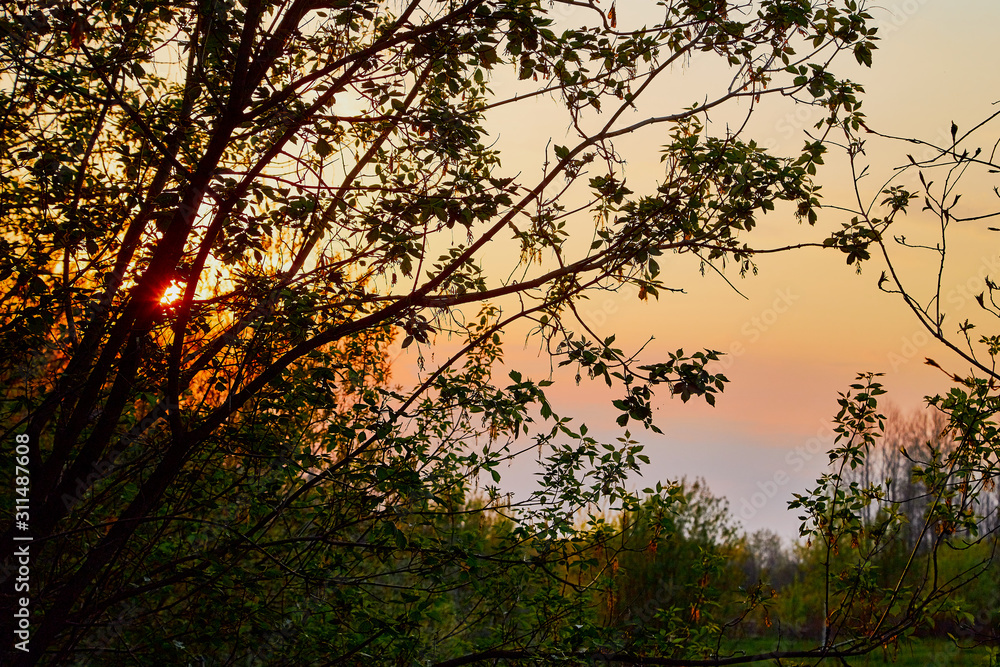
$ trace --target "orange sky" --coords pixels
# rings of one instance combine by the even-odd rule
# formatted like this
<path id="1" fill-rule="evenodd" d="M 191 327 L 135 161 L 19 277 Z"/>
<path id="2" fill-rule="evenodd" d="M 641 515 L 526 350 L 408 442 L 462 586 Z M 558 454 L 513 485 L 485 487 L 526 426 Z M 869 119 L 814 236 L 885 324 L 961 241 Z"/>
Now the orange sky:
<path id="1" fill-rule="evenodd" d="M 746 300 L 713 273 L 702 277 L 689 256 L 661 261 L 667 281 L 688 293 L 662 295 L 659 302 L 640 303 L 632 293 L 605 294 L 581 308 L 590 324 L 628 350 L 654 337 L 643 358 L 655 361 L 664 350 L 714 348 L 732 354 L 722 363 L 731 382 L 714 409 L 694 399 L 685 406 L 662 391 L 657 403 L 663 436 L 631 430 L 645 442 L 653 462 L 636 488 L 686 476 L 704 476 L 715 494 L 727 496 L 738 518 L 750 531 L 767 526 L 790 538 L 799 523 L 784 507 L 792 492 L 802 492 L 823 469 L 838 391 L 845 391 L 859 371 L 884 371 L 889 400 L 907 410 L 920 404 L 923 396 L 948 388 L 942 373 L 922 363 L 930 355 L 954 372 L 967 372 L 940 344 L 932 343 L 899 299 L 875 290 L 882 265 L 874 260 L 858 276 L 839 253 L 811 249 L 759 259 L 760 275 L 745 279 L 731 278 Z M 870 72 L 844 59 L 837 71 L 866 85 L 864 108 L 871 127 L 887 132 L 942 141 L 952 120 L 964 129 L 993 112 L 1000 95 L 1000 56 L 995 47 L 995 31 L 1000 22 L 1000 4 L 992 0 L 896 0 L 874 10 L 882 39 Z M 977 312 L 971 295 L 980 292 L 984 275 L 1000 278 L 1000 238 L 984 229 L 990 223 L 967 223 L 949 240 L 951 264 L 943 292 L 952 326 Z M 560 144 L 565 127 L 545 116 L 545 102 L 492 117 L 506 166 L 538 164 L 548 137 Z M 603 382 L 576 387 L 568 374 L 552 388 L 552 395 L 565 414 L 581 415 L 597 435 L 611 440 L 621 434 Z M 795 152 L 805 140 L 800 131 L 817 118 L 811 111 L 772 103 L 758 108 L 746 135 L 780 152 Z M 628 182 L 640 185 L 662 167 L 647 138 L 618 143 L 629 159 Z M 821 237 L 786 216 L 771 214 L 754 234 L 760 245 Z M 673 111 L 686 105 L 715 65 L 697 62 L 679 73 L 665 103 Z M 870 142 L 867 153 L 880 179 L 915 149 L 910 146 Z M 828 203 L 848 201 L 850 180 L 842 162 L 834 159 L 821 177 Z M 910 252 L 897 255 L 921 295 L 932 285 L 933 258 Z M 548 361 L 518 346 L 523 337 L 510 336 L 506 350 L 508 367 L 537 368 L 537 380 L 547 374 Z M 919 215 L 918 205 L 898 229 L 914 238 L 933 239 L 933 221 Z M 520 493 L 532 487 L 532 466 L 526 461 L 509 470 L 502 485 Z M 971 210 L 990 206 L 992 183 L 970 183 L 964 199 Z M 405 377 L 410 354 L 404 353 L 395 362 L 396 377 Z M 831 211 L 821 218 L 821 226 L 837 226 L 844 215 Z M 713 122 L 739 121 L 736 109 L 728 116 L 714 114 Z M 871 177 L 864 186 L 874 190 L 881 181 Z"/>

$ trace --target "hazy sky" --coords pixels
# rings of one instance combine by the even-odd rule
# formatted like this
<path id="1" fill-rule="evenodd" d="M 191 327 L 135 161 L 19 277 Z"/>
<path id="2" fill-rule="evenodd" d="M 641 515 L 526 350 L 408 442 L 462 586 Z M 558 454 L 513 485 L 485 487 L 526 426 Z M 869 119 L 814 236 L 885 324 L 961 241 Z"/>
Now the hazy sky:
<path id="1" fill-rule="evenodd" d="M 838 391 L 845 391 L 859 371 L 884 372 L 889 401 L 908 410 L 920 405 L 923 396 L 948 389 L 944 374 L 922 363 L 928 355 L 960 374 L 968 370 L 928 337 L 899 299 L 875 290 L 882 264 L 873 260 L 858 276 L 839 253 L 812 249 L 759 259 L 760 275 L 733 281 L 746 299 L 711 272 L 702 277 L 690 257 L 661 261 L 667 280 L 687 294 L 664 294 L 658 302 L 641 303 L 630 293 L 606 294 L 582 306 L 589 323 L 605 334 L 616 333 L 623 348 L 636 347 L 652 337 L 644 358 L 657 360 L 666 350 L 714 348 L 730 354 L 722 364 L 731 382 L 714 409 L 695 399 L 683 405 L 664 388 L 656 403 L 663 436 L 632 428 L 653 460 L 637 487 L 686 476 L 703 476 L 714 493 L 728 497 L 734 512 L 748 530 L 769 527 L 787 536 L 794 535 L 799 521 L 785 507 L 793 492 L 802 492 L 825 467 Z M 867 90 L 864 106 L 870 128 L 942 142 L 953 119 L 963 130 L 993 112 L 1000 97 L 1000 56 L 995 43 L 1000 7 L 995 0 L 895 0 L 873 8 L 881 39 L 871 71 L 844 58 L 837 73 L 863 83 Z M 981 292 L 984 275 L 1000 278 L 1000 237 L 984 230 L 993 223 L 966 223 L 949 241 L 954 264 L 947 270 L 944 290 L 951 326 L 977 312 L 971 295 Z M 564 125 L 546 123 L 541 101 L 536 114 L 521 108 L 513 115 L 495 118 L 506 166 L 511 158 L 538 162 L 548 136 L 559 144 Z M 581 415 L 597 435 L 609 439 L 622 435 L 602 382 L 575 386 L 568 374 L 552 389 L 558 406 L 569 415 Z M 775 104 L 760 106 L 746 135 L 789 155 L 804 143 L 802 131 L 819 117 L 810 110 Z M 874 174 L 862 183 L 873 192 L 914 146 L 870 142 L 867 152 Z M 806 239 L 810 232 L 785 215 L 768 215 L 753 236 L 760 245 Z M 621 147 L 629 158 L 628 177 L 637 184 L 659 168 L 659 155 L 647 138 Z M 842 160 L 833 159 L 822 179 L 828 203 L 849 203 L 851 182 Z M 930 254 L 898 253 L 917 291 L 928 296 L 935 265 Z M 676 75 L 670 110 L 685 107 L 707 76 L 695 63 Z M 506 349 L 510 367 L 547 369 L 549 363 L 511 339 Z M 933 242 L 934 221 L 918 214 L 918 205 L 897 231 Z M 989 207 L 994 183 L 970 183 L 964 198 L 969 209 Z M 529 461 L 506 472 L 503 485 L 518 491 L 530 488 L 532 473 Z M 846 219 L 843 213 L 828 211 L 820 224 L 831 227 Z M 712 116 L 720 126 L 740 115 Z M 625 2 L 619 2 L 623 22 L 629 20 Z"/>

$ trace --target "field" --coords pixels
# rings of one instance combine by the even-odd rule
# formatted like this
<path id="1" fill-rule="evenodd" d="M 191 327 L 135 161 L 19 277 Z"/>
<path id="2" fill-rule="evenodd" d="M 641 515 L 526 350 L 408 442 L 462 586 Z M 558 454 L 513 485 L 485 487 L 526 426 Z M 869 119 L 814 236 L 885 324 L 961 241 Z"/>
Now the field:
<path id="1" fill-rule="evenodd" d="M 1000 648 L 984 646 L 974 647 L 964 642 L 961 643 L 961 648 L 951 641 L 939 639 L 914 640 L 897 648 L 892 647 L 863 656 L 846 659 L 846 663 L 852 667 L 865 667 L 881 665 L 895 665 L 899 667 L 989 667 L 1000 666 Z M 729 650 L 739 650 L 749 655 L 769 652 L 775 649 L 775 641 L 766 639 L 744 639 Z M 839 660 L 828 659 L 820 661 L 813 660 L 781 661 L 782 667 L 788 667 L 792 665 L 845 665 Z M 808 650 L 816 645 L 800 640 L 782 642 L 781 649 L 789 651 L 796 650 Z"/>

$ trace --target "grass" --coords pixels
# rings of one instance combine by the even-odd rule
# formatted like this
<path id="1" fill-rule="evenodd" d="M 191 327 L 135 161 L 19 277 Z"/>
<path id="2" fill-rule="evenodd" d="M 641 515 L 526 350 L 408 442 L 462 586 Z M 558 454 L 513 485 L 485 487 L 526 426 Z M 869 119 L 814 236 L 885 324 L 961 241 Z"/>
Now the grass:
<path id="1" fill-rule="evenodd" d="M 897 647 L 890 647 L 884 651 L 878 650 L 867 655 L 844 659 L 852 667 L 872 667 L 884 665 L 894 665 L 898 667 L 993 667 L 1000 666 L 998 659 L 998 649 L 985 646 L 968 647 L 962 642 L 961 647 L 946 639 L 925 639 L 912 641 Z M 727 647 L 726 653 L 740 651 L 749 654 L 766 653 L 775 650 L 776 644 L 774 639 L 745 639 L 734 642 Z M 782 660 L 782 667 L 797 665 L 842 666 L 846 663 L 833 659 L 820 660 Z M 816 644 L 801 640 L 782 641 L 780 648 L 784 651 L 807 650 L 814 648 Z M 779 664 L 775 661 L 770 664 Z"/>

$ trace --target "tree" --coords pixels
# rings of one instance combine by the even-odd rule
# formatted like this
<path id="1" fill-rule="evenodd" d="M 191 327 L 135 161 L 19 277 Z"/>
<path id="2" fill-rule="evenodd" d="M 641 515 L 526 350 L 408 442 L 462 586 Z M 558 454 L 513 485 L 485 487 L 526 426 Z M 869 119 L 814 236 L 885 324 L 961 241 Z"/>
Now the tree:
<path id="1" fill-rule="evenodd" d="M 544 381 L 517 371 L 495 378 L 504 329 L 526 323 L 555 359 L 618 389 L 619 424 L 652 428 L 652 391 L 713 402 L 727 378 L 711 369 L 714 350 L 644 362 L 577 318 L 576 304 L 599 290 L 635 291 L 642 300 L 666 290 L 658 265 L 668 256 L 752 270 L 754 254 L 789 248 L 756 248 L 746 239 L 758 216 L 780 207 L 812 225 L 820 201 L 812 180 L 834 127 L 860 128 L 859 87 L 834 75 L 830 64 L 843 54 L 870 65 L 874 34 L 862 5 L 773 0 L 753 5 L 688 0 L 621 8 L 566 0 L 149 2 L 134 4 L 99 1 L 4 5 L 2 54 L 3 314 L 4 439 L 28 452 L 3 463 L 30 470 L 30 527 L 12 522 L 5 534 L 6 601 L 16 601 L 12 537 L 30 531 L 30 653 L 11 652 L 19 662 L 193 660 L 310 664 L 351 661 L 406 662 L 418 656 L 457 665 L 491 657 L 600 656 L 638 660 L 586 617 L 589 587 L 566 578 L 565 568 L 586 567 L 575 512 L 589 506 L 636 507 L 623 479 L 643 461 L 639 442 L 599 443 L 548 405 Z M 791 157 L 772 156 L 738 130 L 714 136 L 701 120 L 710 110 L 779 94 L 825 108 L 824 135 Z M 490 112 L 545 96 L 554 97 L 573 139 L 545 150 L 542 175 L 506 171 L 491 144 Z M 641 107 L 671 71 L 699 53 L 728 64 L 733 77 L 712 95 L 689 107 L 651 113 Z M 498 481 L 501 461 L 537 447 L 544 452 L 542 488 L 514 508 L 493 485 L 478 506 L 468 496 L 477 479 Z M 614 140 L 640 131 L 665 144 L 659 182 L 645 194 L 630 191 Z M 423 372 L 412 386 L 391 386 L 385 354 L 398 335 L 402 348 L 419 348 Z M 824 241 L 859 263 L 876 237 L 862 220 Z M 449 336 L 458 341 L 441 359 L 428 353 Z M 478 533 L 484 521 L 496 528 L 489 540 Z M 656 23 L 631 26 L 633 12 Z"/>
<path id="2" fill-rule="evenodd" d="M 979 307 L 978 316 L 961 318 L 955 312 L 962 302 L 951 295 L 947 275 L 955 259 L 949 252 L 950 242 L 964 229 L 1000 215 L 996 202 L 1000 195 L 988 176 L 997 172 L 995 125 L 1000 113 L 993 113 L 963 132 L 954 121 L 938 141 L 900 137 L 863 127 L 863 133 L 846 125 L 839 146 L 847 156 L 854 178 L 854 202 L 845 209 L 853 216 L 849 225 L 864 229 L 885 267 L 876 284 L 881 291 L 900 297 L 926 332 L 969 370 L 964 374 L 949 371 L 929 356 L 925 363 L 944 372 L 953 386 L 947 393 L 926 397 L 933 412 L 918 446 L 903 447 L 902 455 L 909 465 L 869 484 L 851 483 L 845 467 L 865 469 L 876 429 L 881 432 L 883 417 L 874 411 L 875 389 L 870 375 L 853 400 L 870 404 L 852 407 L 848 396 L 842 399 L 841 417 L 848 417 L 853 435 L 839 452 L 840 471 L 827 478 L 827 487 L 854 506 L 838 519 L 834 514 L 814 523 L 830 546 L 839 535 L 854 540 L 866 537 L 875 551 L 893 537 L 901 536 L 907 548 L 908 565 L 896 577 L 896 584 L 884 592 L 898 614 L 908 600 L 907 615 L 941 607 L 965 585 L 995 608 L 996 596 L 983 576 L 994 567 L 998 540 L 996 486 L 998 477 L 997 382 L 998 337 L 973 333 L 976 328 L 993 327 L 1000 313 L 994 296 L 998 285 L 988 273 L 977 276 L 982 288 L 973 298 Z M 870 173 L 864 157 L 872 141 L 905 146 L 905 163 L 871 188 L 864 179 Z M 926 259 L 927 274 L 935 277 L 929 290 L 921 289 L 900 269 L 899 251 L 915 251 Z M 923 203 L 920 212 L 933 223 L 928 229 L 903 232 L 899 228 L 914 199 Z M 967 629 L 977 630 L 990 624 L 968 612 L 958 614 Z M 863 516 L 878 508 L 878 518 L 864 526 Z M 995 626 L 979 639 L 997 642 Z M 802 506 L 816 510 L 817 506 L 807 500 Z M 911 486 L 899 494 L 898 485 Z"/>
<path id="3" fill-rule="evenodd" d="M 884 428 L 857 466 L 845 471 L 845 482 L 869 489 L 877 488 L 884 492 L 884 497 L 866 505 L 861 516 L 862 522 L 872 526 L 885 519 L 887 512 L 898 512 L 904 517 L 897 533 L 892 534 L 887 549 L 902 558 L 901 567 L 910 553 L 926 548 L 931 540 L 923 525 L 931 498 L 919 478 L 919 470 L 954 451 L 953 431 L 949 428 L 947 416 L 944 412 L 924 409 L 905 415 L 897 408 L 891 406 L 885 412 Z M 988 508 L 982 508 L 978 513 L 987 516 L 991 513 Z M 988 501 L 988 497 L 980 494 L 976 501 Z M 888 571 L 899 571 L 897 566 Z"/>
<path id="4" fill-rule="evenodd" d="M 692 483 L 682 480 L 673 490 L 670 503 L 663 503 L 658 495 L 654 495 L 635 510 L 621 514 L 616 535 L 619 541 L 612 553 L 611 579 L 608 594 L 601 599 L 607 623 L 627 631 L 635 644 L 646 642 L 659 631 L 665 634 L 652 641 L 673 645 L 686 653 L 697 642 L 693 634 L 711 634 L 712 625 L 701 621 L 720 616 L 716 611 L 723 593 L 734 594 L 738 589 L 727 566 L 737 553 L 736 532 L 727 504 L 721 499 L 712 496 L 702 479 Z"/>
<path id="5" fill-rule="evenodd" d="M 858 634 L 896 640 L 900 628 L 910 635 L 923 617 L 950 609 L 955 593 L 984 574 L 990 568 L 997 539 L 993 530 L 982 531 L 983 525 L 993 521 L 979 512 L 982 488 L 991 486 L 997 472 L 994 465 L 996 441 L 995 425 L 984 410 L 986 394 L 970 395 L 955 388 L 947 397 L 933 396 L 927 400 L 947 415 L 947 428 L 937 438 L 960 443 L 948 450 L 929 442 L 926 460 L 913 460 L 912 477 L 921 488 L 924 505 L 916 516 L 901 507 L 914 499 L 897 497 L 893 478 L 889 477 L 862 484 L 854 473 L 863 468 L 884 431 L 884 416 L 877 411 L 877 397 L 885 392 L 872 373 L 862 375 L 840 399 L 837 446 L 830 452 L 832 469 L 818 480 L 818 487 L 806 496 L 797 495 L 791 506 L 804 509 L 802 533 L 817 541 L 822 552 L 824 614 L 822 643 L 829 646 L 845 633 L 844 644 L 856 644 Z M 963 551 L 992 542 L 987 558 L 945 575 L 940 562 L 950 550 Z M 902 567 L 881 569 L 894 554 L 899 559 L 899 540 L 905 538 Z M 973 379 L 966 382 L 973 388 L 981 384 Z M 915 529 L 908 525 L 912 519 L 918 520 Z M 850 549 L 844 558 L 835 556 Z"/>
<path id="6" fill-rule="evenodd" d="M 850 591 L 860 609 L 867 594 L 871 609 L 886 600 L 893 600 L 897 609 L 924 604 L 932 609 L 915 631 L 940 637 L 981 630 L 993 613 L 995 569 L 991 551 L 995 548 L 995 503 L 990 490 L 973 491 L 961 513 L 979 525 L 955 529 L 942 540 L 940 489 L 928 488 L 922 480 L 929 474 L 950 476 L 949 485 L 960 486 L 963 470 L 946 471 L 958 443 L 955 437 L 959 432 L 945 411 L 929 408 L 905 414 L 896 407 L 885 410 L 884 425 L 865 447 L 846 447 L 831 462 L 831 471 L 810 496 L 796 503 L 812 511 L 802 529 L 812 540 L 798 545 L 792 576 L 774 585 L 778 590 L 774 619 L 786 632 L 814 638 L 824 633 L 825 606 L 839 610 L 847 608 L 839 602 L 831 605 L 826 598 L 838 594 L 833 582 L 849 582 L 839 589 Z M 863 594 L 850 588 L 861 583 L 860 572 L 868 590 Z M 751 554 L 774 552 L 754 545 Z M 834 621 L 841 633 L 847 624 L 842 618 Z"/>

